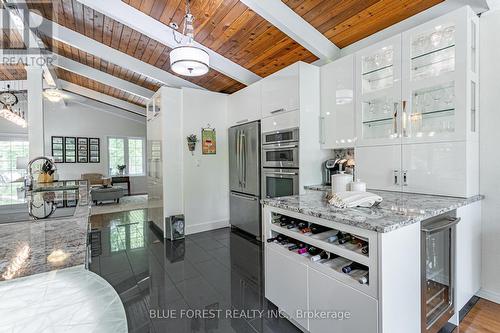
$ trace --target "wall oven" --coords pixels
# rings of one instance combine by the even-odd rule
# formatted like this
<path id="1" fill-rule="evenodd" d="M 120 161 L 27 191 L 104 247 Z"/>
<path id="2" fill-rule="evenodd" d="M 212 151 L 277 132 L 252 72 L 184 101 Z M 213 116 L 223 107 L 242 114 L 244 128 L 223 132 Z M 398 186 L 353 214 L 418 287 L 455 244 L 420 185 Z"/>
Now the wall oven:
<path id="1" fill-rule="evenodd" d="M 456 226 L 460 219 L 456 217 L 456 212 L 441 215 L 422 222 L 421 233 L 421 329 L 422 333 L 435 333 L 439 331 L 443 328 L 454 313 L 455 301 L 454 293 L 456 277 L 455 276 L 455 270 Z"/>
<path id="2" fill-rule="evenodd" d="M 262 166 L 265 168 L 299 168 L 299 144 L 298 137 L 299 133 L 297 128 L 287 130 L 264 133 L 262 136 L 263 141 L 262 148 Z"/>
<path id="3" fill-rule="evenodd" d="M 290 169 L 268 168 L 264 168 L 262 171 L 262 184 L 263 194 L 265 198 L 270 198 L 288 196 L 294 195 L 299 193 L 299 174 L 298 169 Z"/>

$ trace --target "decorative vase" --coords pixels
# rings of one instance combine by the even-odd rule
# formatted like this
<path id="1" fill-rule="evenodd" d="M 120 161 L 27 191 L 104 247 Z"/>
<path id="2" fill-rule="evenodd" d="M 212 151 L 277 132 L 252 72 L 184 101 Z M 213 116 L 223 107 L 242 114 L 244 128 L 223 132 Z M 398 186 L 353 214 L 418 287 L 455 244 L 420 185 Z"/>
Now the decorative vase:
<path id="1" fill-rule="evenodd" d="M 196 151 L 195 150 L 196 142 L 188 142 L 188 148 L 190 152 Z"/>

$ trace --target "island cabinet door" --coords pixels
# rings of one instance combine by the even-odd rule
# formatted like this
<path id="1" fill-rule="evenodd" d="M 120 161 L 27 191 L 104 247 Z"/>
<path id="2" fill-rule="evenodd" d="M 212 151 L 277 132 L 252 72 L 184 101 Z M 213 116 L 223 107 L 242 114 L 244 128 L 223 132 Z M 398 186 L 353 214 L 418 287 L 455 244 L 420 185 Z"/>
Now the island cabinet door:
<path id="1" fill-rule="evenodd" d="M 309 269 L 308 273 L 309 291 L 309 307 L 311 319 L 309 321 L 309 331 L 312 333 L 338 332 L 340 333 L 349 332 L 378 333 L 378 304 L 377 300 L 344 284 L 313 269 Z"/>
<path id="2" fill-rule="evenodd" d="M 291 317 L 291 319 L 306 329 L 308 329 L 308 320 L 296 317 L 298 312 L 303 312 L 308 310 L 307 301 L 307 266 L 299 260 L 295 260 L 284 254 L 280 253 L 271 247 L 276 244 L 270 244 L 266 246 L 265 281 L 265 297 L 275 304 L 279 309 L 283 311 Z"/>

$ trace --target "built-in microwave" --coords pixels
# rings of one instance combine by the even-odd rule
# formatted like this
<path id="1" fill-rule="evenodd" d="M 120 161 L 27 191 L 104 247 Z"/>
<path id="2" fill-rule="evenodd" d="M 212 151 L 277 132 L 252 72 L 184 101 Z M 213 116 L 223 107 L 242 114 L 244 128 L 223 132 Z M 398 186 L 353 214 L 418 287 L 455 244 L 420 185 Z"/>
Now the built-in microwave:
<path id="1" fill-rule="evenodd" d="M 262 145 L 275 144 L 280 144 L 292 142 L 297 142 L 298 144 L 299 138 L 299 128 L 293 128 L 291 129 L 281 130 L 263 133 L 262 136 Z"/>
<path id="2" fill-rule="evenodd" d="M 262 167 L 267 168 L 299 168 L 299 133 L 298 128 L 294 128 L 286 130 L 269 132 L 262 134 Z"/>
<path id="3" fill-rule="evenodd" d="M 263 196 L 266 198 L 270 198 L 288 196 L 295 195 L 299 194 L 299 170 L 295 169 L 263 168 L 262 171 L 262 184 Z"/>

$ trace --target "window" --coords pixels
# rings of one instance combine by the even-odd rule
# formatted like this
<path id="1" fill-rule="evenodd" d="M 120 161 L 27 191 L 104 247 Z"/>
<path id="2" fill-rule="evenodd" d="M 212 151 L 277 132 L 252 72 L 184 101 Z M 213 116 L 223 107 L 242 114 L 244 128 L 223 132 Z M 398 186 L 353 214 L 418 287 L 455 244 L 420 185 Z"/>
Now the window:
<path id="1" fill-rule="evenodd" d="M 108 137 L 108 152 L 109 174 L 112 175 L 116 175 L 120 174 L 118 167 L 118 165 L 126 165 L 125 169 L 122 173 L 129 175 L 143 175 L 145 166 L 145 157 L 144 138 L 126 137 Z"/>
<path id="2" fill-rule="evenodd" d="M 17 169 L 17 158 L 28 158 L 28 148 L 29 146 L 28 141 L 20 138 L 13 140 L 0 138 L 0 202 L 12 204 L 23 200 L 18 198 L 17 189 L 20 185 L 10 184 L 13 182 L 22 181 L 26 173 L 26 169 Z"/>
<path id="3" fill-rule="evenodd" d="M 2 140 L 0 137 L 0 183 L 3 184 L 9 183 L 17 180 L 21 181 L 24 176 L 26 172 L 24 168 L 19 170 L 16 168 L 17 162 L 17 158 L 20 157 L 28 158 L 28 142 L 20 139 L 16 140 Z"/>

